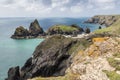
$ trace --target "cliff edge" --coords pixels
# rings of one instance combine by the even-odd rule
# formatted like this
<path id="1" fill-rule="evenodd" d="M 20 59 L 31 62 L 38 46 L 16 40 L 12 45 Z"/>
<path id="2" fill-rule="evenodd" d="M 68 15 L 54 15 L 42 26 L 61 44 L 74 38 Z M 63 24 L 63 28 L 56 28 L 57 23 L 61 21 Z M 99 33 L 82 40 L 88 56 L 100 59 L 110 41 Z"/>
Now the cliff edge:
<path id="1" fill-rule="evenodd" d="M 97 23 L 101 25 L 105 25 L 107 27 L 111 26 L 113 24 L 119 19 L 120 19 L 120 15 L 98 15 L 94 16 L 86 21 L 84 22 L 87 23 Z"/>
<path id="2" fill-rule="evenodd" d="M 84 40 L 78 40 L 70 38 L 67 38 L 63 36 L 59 35 L 54 35 L 56 36 L 53 36 L 44 40 L 41 44 L 38 45 L 33 54 L 32 57 L 29 58 L 21 69 L 20 70 L 19 66 L 10 68 L 8 72 L 8 78 L 5 80 L 25 80 L 31 78 L 40 76 L 43 77 L 61 76 L 65 75 L 65 72 L 68 67 L 69 67 L 72 62 L 72 59 L 78 48 L 79 48 L 83 49 L 89 45 L 87 40 L 83 39 Z M 83 44 L 87 43 L 86 44 L 86 45 Z"/>

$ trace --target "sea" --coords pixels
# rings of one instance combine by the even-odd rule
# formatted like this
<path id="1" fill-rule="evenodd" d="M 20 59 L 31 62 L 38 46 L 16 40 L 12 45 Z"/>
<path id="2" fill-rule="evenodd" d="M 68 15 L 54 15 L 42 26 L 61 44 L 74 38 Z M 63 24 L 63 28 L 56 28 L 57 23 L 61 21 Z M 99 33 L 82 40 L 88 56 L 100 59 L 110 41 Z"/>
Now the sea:
<path id="1" fill-rule="evenodd" d="M 87 27 L 89 27 L 91 30 L 92 31 L 96 30 L 101 25 L 97 24 L 92 24 L 82 23 L 85 21 L 90 17 L 73 18 L 42 18 L 26 17 L 28 18 L 24 17 L 11 17 L 9 18 L 0 18 L 0 80 L 3 80 L 7 77 L 7 73 L 10 67 L 13 67 L 18 66 L 22 67 L 28 58 L 31 57 L 37 45 L 41 43 L 41 42 L 45 40 L 43 39 L 24 39 L 20 40 L 12 39 L 10 38 L 13 33 L 14 33 L 15 29 L 19 26 L 23 26 L 28 29 L 30 25 L 30 23 L 36 19 L 38 20 L 41 27 L 42 27 L 46 32 L 48 28 L 54 25 L 58 24 L 62 24 L 69 25 L 76 24 L 85 29 Z"/>

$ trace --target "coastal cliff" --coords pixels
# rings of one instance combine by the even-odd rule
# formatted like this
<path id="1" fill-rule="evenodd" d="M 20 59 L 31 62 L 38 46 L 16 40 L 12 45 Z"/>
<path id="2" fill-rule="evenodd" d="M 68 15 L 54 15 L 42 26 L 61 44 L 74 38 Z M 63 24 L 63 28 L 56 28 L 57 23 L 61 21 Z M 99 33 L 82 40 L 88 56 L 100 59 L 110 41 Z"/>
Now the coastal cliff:
<path id="1" fill-rule="evenodd" d="M 98 34 L 104 33 L 105 34 L 106 33 L 114 35 L 118 35 L 119 37 L 120 33 L 120 15 L 99 15 L 95 16 L 91 18 L 84 22 L 87 23 L 94 23 L 102 25 L 103 25 L 107 26 L 105 27 L 100 26 L 99 29 L 94 31 L 93 33 Z"/>
<path id="2" fill-rule="evenodd" d="M 120 63 L 115 63 L 115 66 L 111 60 L 111 58 L 118 59 L 119 59 L 120 47 L 119 42 L 120 44 L 120 38 L 116 36 L 116 37 L 111 36 L 113 35 L 103 34 L 90 34 L 90 35 L 83 38 L 73 39 L 75 38 L 67 38 L 61 35 L 55 35 L 51 37 L 45 39 L 42 43 L 37 46 L 32 56 L 26 62 L 22 68 L 21 68 L 18 66 L 10 68 L 8 72 L 8 78 L 5 79 L 8 80 L 77 80 L 93 80 L 93 79 L 97 80 L 101 79 L 102 80 L 109 80 L 109 78 L 111 78 L 110 74 L 115 74 L 111 77 L 115 78 L 113 77 L 118 78 L 120 74 L 118 73 L 119 71 L 119 66 L 116 65 Z M 93 76 L 95 77 L 90 77 Z"/>
<path id="3" fill-rule="evenodd" d="M 30 80 L 119 80 L 120 78 L 120 68 L 119 64 L 120 66 L 119 60 L 120 62 L 120 47 L 119 42 L 120 44 L 120 38 L 118 37 L 102 37 L 98 36 L 96 39 L 96 37 L 92 38 L 92 44 L 84 50 L 79 49 L 74 56 L 72 61 L 74 62 L 67 68 L 66 73 L 64 76 L 54 77 L 38 77 L 31 79 L 27 79 Z"/>
<path id="4" fill-rule="evenodd" d="M 120 20 L 120 15 L 97 15 L 91 18 L 84 22 L 87 23 L 96 23 L 101 25 L 105 25 L 107 27 L 111 26 L 111 25 L 117 21 L 119 18 Z"/>
<path id="5" fill-rule="evenodd" d="M 38 45 L 33 54 L 32 57 L 29 58 L 21 69 L 20 70 L 19 66 L 10 68 L 8 72 L 8 78 L 5 80 L 24 80 L 29 79 L 35 77 L 42 76 L 40 77 L 61 76 L 65 75 L 65 72 L 68 67 L 69 67 L 72 62 L 72 59 L 75 54 L 76 53 L 78 48 L 83 49 L 84 49 L 89 46 L 89 42 L 88 41 L 84 39 L 80 40 L 69 38 L 67 38 L 63 36 L 59 35 L 54 35 L 56 36 L 53 36 L 49 38 L 48 38 L 40 44 Z"/>

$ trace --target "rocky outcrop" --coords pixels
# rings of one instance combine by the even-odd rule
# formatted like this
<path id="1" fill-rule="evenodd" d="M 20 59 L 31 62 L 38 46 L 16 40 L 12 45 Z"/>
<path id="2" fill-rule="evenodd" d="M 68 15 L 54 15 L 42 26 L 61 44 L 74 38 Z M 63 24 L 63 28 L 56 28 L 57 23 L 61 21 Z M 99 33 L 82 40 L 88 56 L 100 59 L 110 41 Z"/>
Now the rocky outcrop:
<path id="1" fill-rule="evenodd" d="M 51 35 L 58 34 L 71 35 L 79 34 L 85 31 L 80 27 L 76 25 L 66 26 L 68 25 L 55 25 L 51 27 L 50 27 L 47 32 L 47 34 Z"/>
<path id="2" fill-rule="evenodd" d="M 17 28 L 16 29 L 14 33 L 11 37 L 12 38 L 16 38 L 14 39 L 21 38 L 27 38 L 25 37 L 29 36 L 29 31 L 22 26 L 21 26 Z"/>
<path id="3" fill-rule="evenodd" d="M 44 34 L 44 32 L 42 28 L 40 26 L 37 20 L 37 18 L 35 21 L 30 24 L 29 31 L 30 35 L 35 36 L 37 36 L 41 34 Z"/>
<path id="4" fill-rule="evenodd" d="M 84 22 L 87 23 L 97 23 L 101 25 L 105 25 L 106 27 L 110 26 L 114 23 L 119 19 L 120 19 L 120 16 L 118 15 L 97 15 L 91 18 Z"/>
<path id="5" fill-rule="evenodd" d="M 26 29 L 22 26 L 21 26 L 17 28 L 16 29 L 14 33 L 11 37 L 11 38 L 15 39 L 19 39 L 30 38 L 34 38 L 38 36 L 45 35 L 44 31 L 43 30 L 40 26 L 37 20 L 37 18 L 35 21 L 30 24 L 29 30 Z"/>
<path id="6" fill-rule="evenodd" d="M 17 67 L 13 67 L 9 69 L 8 74 L 8 78 L 4 80 L 21 80 L 20 76 L 19 67 L 18 65 Z"/>
<path id="7" fill-rule="evenodd" d="M 73 39 L 64 37 L 65 36 L 57 35 L 52 37 L 51 37 L 42 42 L 40 45 L 39 44 L 33 54 L 33 57 L 29 58 L 24 65 L 20 70 L 15 68 L 11 69 L 11 67 L 8 73 L 9 74 L 7 80 L 12 80 L 16 80 L 16 77 L 20 77 L 21 80 L 26 80 L 26 79 L 35 77 L 40 76 L 44 77 L 55 76 L 61 76 L 65 74 L 65 70 L 70 66 L 72 57 L 70 57 L 74 55 L 70 55 L 77 49 L 75 49 L 74 44 L 76 47 L 76 45 L 78 41 L 78 40 Z M 16 75 L 12 74 L 10 74 L 11 72 L 16 73 L 17 73 Z M 71 48 L 73 48 L 74 46 L 74 49 Z M 12 75 L 12 79 L 11 77 Z M 17 80 L 19 80 L 18 78 Z M 15 79 L 14 78 L 15 76 Z"/>

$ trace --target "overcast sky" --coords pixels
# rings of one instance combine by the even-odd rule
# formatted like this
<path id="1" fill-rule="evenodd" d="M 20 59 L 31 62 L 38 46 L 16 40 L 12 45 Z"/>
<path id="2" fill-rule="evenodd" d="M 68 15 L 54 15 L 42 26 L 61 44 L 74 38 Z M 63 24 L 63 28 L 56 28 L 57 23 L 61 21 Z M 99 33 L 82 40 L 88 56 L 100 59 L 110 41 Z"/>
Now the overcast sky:
<path id="1" fill-rule="evenodd" d="M 0 0 L 0 17 L 77 17 L 92 16 L 98 14 L 120 14 L 120 0 Z"/>

